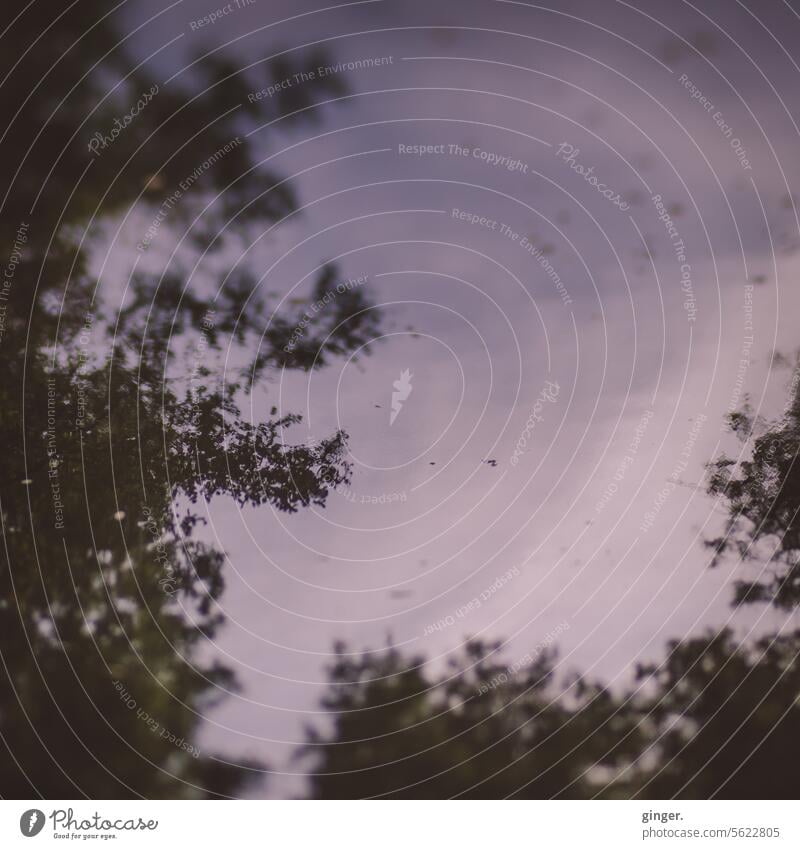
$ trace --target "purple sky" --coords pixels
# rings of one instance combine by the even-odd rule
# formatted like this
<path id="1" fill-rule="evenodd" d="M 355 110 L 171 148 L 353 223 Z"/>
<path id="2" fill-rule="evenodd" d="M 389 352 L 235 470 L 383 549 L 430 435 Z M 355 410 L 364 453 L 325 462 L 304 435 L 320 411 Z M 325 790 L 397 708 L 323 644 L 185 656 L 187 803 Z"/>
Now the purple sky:
<path id="1" fill-rule="evenodd" d="M 779 410 L 791 373 L 768 368 L 773 350 L 791 351 L 796 344 L 798 221 L 790 198 L 797 169 L 798 95 L 791 47 L 800 38 L 800 20 L 787 3 L 559 2 L 545 6 L 512 2 L 372 2 L 333 7 L 260 0 L 196 31 L 189 24 L 219 6 L 183 1 L 135 40 L 146 54 L 183 32 L 173 47 L 151 60 L 167 80 L 200 48 L 226 50 L 261 89 L 264 58 L 292 47 L 301 66 L 309 46 L 321 41 L 334 63 L 389 56 L 381 66 L 343 72 L 352 97 L 322 107 L 316 126 L 244 128 L 270 168 L 290 177 L 304 210 L 260 236 L 246 252 L 198 267 L 196 287 L 239 260 L 264 274 L 262 286 L 289 299 L 308 297 L 316 268 L 335 260 L 344 279 L 367 275 L 369 291 L 385 315 L 383 335 L 359 355 L 312 374 L 272 374 L 252 397 L 252 416 L 265 419 L 272 405 L 307 417 L 286 439 L 321 439 L 339 426 L 348 431 L 355 470 L 349 490 L 331 495 L 328 506 L 289 516 L 215 501 L 209 512 L 213 534 L 229 556 L 222 607 L 230 620 L 210 652 L 224 656 L 245 685 L 210 714 L 199 746 L 232 755 L 260 754 L 281 773 L 299 771 L 288 760 L 308 721 L 320 721 L 318 703 L 334 639 L 345 639 L 353 651 L 394 643 L 441 661 L 470 635 L 506 638 L 509 664 L 558 629 L 562 665 L 623 684 L 634 661 L 656 655 L 666 639 L 728 621 L 730 567 L 709 572 L 702 539 L 719 531 L 723 511 L 702 493 L 703 464 L 722 448 L 740 450 L 725 432 L 723 415 L 746 397 L 767 416 Z M 110 251 L 109 269 L 129 266 L 145 222 L 134 217 Z M 390 424 L 393 385 L 407 368 L 412 389 Z M 279 796 L 299 792 L 300 778 L 277 774 L 264 792 Z M 753 611 L 736 617 L 741 632 L 779 623 Z M 164 254 L 151 249 L 142 265 L 160 270 L 179 233 Z M 537 415 L 515 464 L 511 459 L 533 411 Z M 548 381 L 558 383 L 558 396 L 535 405 Z M 401 151 L 400 146 L 433 146 L 425 156 Z M 476 597 L 481 602 L 463 617 L 456 612 Z M 503 157 L 520 164 L 513 170 L 492 163 Z M 675 229 L 658 219 L 666 209 Z"/>

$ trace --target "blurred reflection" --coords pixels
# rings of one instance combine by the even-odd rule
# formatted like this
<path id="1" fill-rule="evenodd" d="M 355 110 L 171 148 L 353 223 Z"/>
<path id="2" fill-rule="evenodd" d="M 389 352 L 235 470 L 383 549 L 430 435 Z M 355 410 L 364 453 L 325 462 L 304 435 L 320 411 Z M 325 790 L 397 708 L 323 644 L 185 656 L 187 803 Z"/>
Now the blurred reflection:
<path id="1" fill-rule="evenodd" d="M 508 665 L 501 660 L 500 644 L 470 643 L 446 670 L 437 671 L 420 656 L 406 657 L 394 647 L 353 660 L 341 644 L 322 706 L 332 714 L 333 728 L 309 728 L 303 756 L 310 766 L 312 794 L 317 798 L 463 798 L 793 798 L 797 791 L 790 772 L 800 737 L 800 630 L 782 631 L 743 641 L 727 628 L 670 642 L 659 662 L 639 665 L 634 685 L 628 692 L 579 677 L 557 680 L 554 652 L 534 651 Z M 800 449 L 800 397 L 796 370 L 782 417 L 771 423 L 756 421 L 748 408 L 730 416 L 731 429 L 751 448 L 740 463 L 724 455 L 710 463 L 709 493 L 718 497 L 728 512 L 725 535 L 709 542 L 720 558 L 730 551 L 756 579 L 735 581 L 734 608 L 760 603 L 794 611 L 800 601 L 798 578 L 800 492 L 796 462 Z"/>
<path id="2" fill-rule="evenodd" d="M 222 550 L 194 537 L 204 520 L 203 502 L 217 495 L 287 511 L 324 504 L 331 488 L 349 479 L 342 431 L 311 446 L 284 444 L 281 431 L 300 420 L 292 414 L 257 423 L 241 418 L 238 401 L 268 366 L 309 369 L 360 344 L 378 320 L 362 290 L 336 299 L 322 320 L 310 322 L 290 352 L 286 340 L 305 314 L 278 314 L 262 339 L 273 305 L 255 289 L 255 274 L 240 266 L 214 299 L 220 280 L 206 294 L 188 290 L 184 270 L 201 249 L 217 253 L 226 241 L 214 235 L 232 213 L 239 213 L 238 228 L 261 227 L 294 209 L 292 193 L 269 173 L 240 180 L 254 165 L 230 107 L 242 101 L 252 117 L 269 117 L 265 106 L 248 103 L 243 85 L 222 60 L 198 60 L 183 86 L 220 82 L 206 98 L 153 80 L 115 45 L 120 37 L 100 0 L 69 8 L 43 39 L 39 16 L 23 15 L 15 30 L 16 60 L 31 81 L 41 81 L 34 97 L 18 87 L 0 86 L 3 114 L 12 118 L 3 140 L 5 205 L 0 216 L 0 256 L 4 258 L 1 505 L 5 548 L 0 576 L 0 653 L 2 657 L 0 795 L 7 797 L 231 796 L 263 773 L 264 765 L 249 759 L 231 765 L 198 748 L 193 734 L 213 694 L 237 688 L 226 666 L 198 658 L 198 651 L 222 623 L 216 603 L 224 587 Z M 106 309 L 89 256 L 105 222 L 133 205 L 142 218 L 180 229 L 222 188 L 227 190 L 203 217 L 203 225 L 161 278 L 136 271 L 124 310 L 116 317 Z M 212 377 L 214 358 L 226 345 L 243 352 L 240 381 Z M 168 203 L 203 162 L 214 161 L 179 204 Z M 337 272 L 329 266 L 319 277 L 315 296 L 324 297 Z M 93 137 L 87 126 L 108 128 Z M 269 73 L 286 74 L 285 62 Z"/>
<path id="3" fill-rule="evenodd" d="M 617 694 L 599 682 L 554 679 L 552 655 L 541 655 L 520 669 L 503 664 L 491 653 L 497 647 L 474 643 L 441 675 L 424 670 L 421 657 L 404 657 L 394 648 L 353 661 L 342 655 L 331 671 L 329 692 L 322 705 L 333 714 L 333 732 L 310 729 L 303 757 L 310 765 L 313 798 L 690 798 L 794 798 L 790 753 L 796 752 L 800 720 L 798 704 L 800 631 L 764 637 L 751 644 L 740 644 L 729 630 L 670 643 L 661 662 L 640 668 L 634 690 Z"/>
<path id="4" fill-rule="evenodd" d="M 204 531 L 208 501 L 216 497 L 283 512 L 325 506 L 332 490 L 350 482 L 346 432 L 339 430 L 312 444 L 285 442 L 301 418 L 293 412 L 253 416 L 252 391 L 283 369 L 309 372 L 358 351 L 380 333 L 382 318 L 363 286 L 343 286 L 337 266 L 323 263 L 306 298 L 283 302 L 262 288 L 262 272 L 241 248 L 299 207 L 289 183 L 254 158 L 246 132 L 280 117 L 282 127 L 317 121 L 322 111 L 308 106 L 344 94 L 343 74 L 323 76 L 314 87 L 280 87 L 268 98 L 253 95 L 329 59 L 318 50 L 288 54 L 242 74 L 230 56 L 200 55 L 173 80 L 158 80 L 125 51 L 123 25 L 97 0 L 66 8 L 49 30 L 36 14 L 22 14 L 5 44 L 8 66 L 31 86 L 0 86 L 3 114 L 0 231 L 0 350 L 3 354 L 0 501 L 4 545 L 0 568 L 0 794 L 6 797 L 207 797 L 240 795 L 270 767 L 243 754 L 235 763 L 197 744 L 199 725 L 214 701 L 238 688 L 234 675 L 208 648 L 224 621 L 217 603 L 225 587 L 225 554 Z M 317 798 L 404 797 L 630 798 L 785 797 L 794 793 L 787 766 L 797 748 L 800 632 L 783 631 L 744 640 L 731 628 L 690 635 L 668 644 L 658 662 L 642 663 L 627 685 L 559 673 L 555 642 L 506 659 L 498 642 L 471 641 L 446 666 L 390 647 L 358 656 L 339 643 L 323 705 L 328 721 L 314 723 L 296 760 L 308 771 L 310 794 Z M 745 460 L 711 457 L 708 491 L 726 510 L 724 534 L 708 544 L 735 573 L 733 610 L 795 612 L 800 601 L 800 487 L 795 462 L 800 446 L 800 388 L 794 379 L 782 417 L 768 424 L 745 408 L 729 420 L 744 446 Z M 142 224 L 129 269 L 97 262 L 117 226 L 132 219 Z M 397 368 L 392 413 L 370 400 L 390 426 L 411 389 L 405 361 Z M 707 56 L 717 49 L 707 32 L 687 43 Z M 437 28 L 431 38 L 446 47 L 464 36 Z M 665 43 L 661 55 L 674 62 L 687 51 Z M 160 252 L 177 242 L 176 253 L 155 272 Z M 477 462 L 496 470 L 498 461 L 480 452 Z"/>

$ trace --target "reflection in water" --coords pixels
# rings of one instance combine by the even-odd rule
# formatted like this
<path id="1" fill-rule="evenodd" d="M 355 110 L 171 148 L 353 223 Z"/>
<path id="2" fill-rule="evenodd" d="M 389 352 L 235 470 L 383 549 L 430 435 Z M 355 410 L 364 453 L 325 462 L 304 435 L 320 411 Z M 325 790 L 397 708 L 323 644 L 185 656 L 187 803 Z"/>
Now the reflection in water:
<path id="1" fill-rule="evenodd" d="M 772 635 L 742 647 L 728 630 L 671 643 L 660 662 L 640 668 L 635 691 L 616 694 L 598 681 L 554 679 L 552 655 L 529 653 L 508 666 L 497 659 L 497 647 L 473 642 L 440 676 L 423 672 L 423 657 L 405 657 L 393 649 L 354 660 L 343 657 L 331 668 L 331 688 L 322 705 L 336 715 L 332 735 L 310 731 L 304 755 L 313 762 L 312 791 L 314 798 L 690 798 L 783 798 L 791 792 L 792 778 L 786 752 L 794 751 L 800 726 L 796 701 L 800 678 L 796 661 L 800 632 Z"/>
<path id="2" fill-rule="evenodd" d="M 395 648 L 353 659 L 340 644 L 322 707 L 334 715 L 332 733 L 309 729 L 303 756 L 312 760 L 311 783 L 314 798 L 684 798 L 777 799 L 793 793 L 789 753 L 796 750 L 800 724 L 797 693 L 800 689 L 800 630 L 771 633 L 744 644 L 728 629 L 670 642 L 661 658 L 639 666 L 634 688 L 622 693 L 578 676 L 560 682 L 555 676 L 553 653 L 539 646 L 511 664 L 502 663 L 501 644 L 472 643 L 439 674 L 425 670 L 425 657 L 405 656 Z M 736 580 L 733 607 L 766 603 L 792 611 L 800 601 L 797 584 L 800 543 L 795 522 L 800 511 L 796 458 L 800 452 L 800 390 L 796 370 L 782 418 L 761 424 L 747 457 L 738 463 L 724 455 L 712 462 L 709 490 L 727 504 L 727 535 L 708 542 L 721 559 L 730 550 L 759 576 L 754 581 Z M 731 428 L 746 442 L 758 424 L 749 410 L 730 415 Z"/>
<path id="3" fill-rule="evenodd" d="M 291 192 L 268 173 L 257 181 L 238 179 L 254 165 L 232 118 L 209 123 L 208 105 L 157 83 L 117 53 L 103 67 L 128 92 L 154 92 L 135 114 L 115 120 L 119 103 L 89 70 L 119 35 L 106 19 L 90 32 L 79 50 L 65 51 L 104 6 L 102 2 L 63 16 L 53 38 L 23 56 L 40 31 L 37 19 L 24 15 L 16 43 L 27 75 L 46 84 L 35 102 L 25 102 L 23 89 L 2 87 L 4 114 L 17 116 L 4 143 L 6 160 L 22 163 L 19 172 L 7 171 L 8 200 L 1 218 L 7 264 L 4 331 L 2 508 L 5 560 L 0 576 L 0 641 L 4 666 L 0 733 L 6 743 L 0 773 L 2 796 L 89 797 L 231 795 L 262 774 L 265 765 L 249 757 L 232 764 L 199 747 L 193 736 L 204 711 L 238 684 L 222 662 L 199 659 L 198 650 L 214 636 L 223 619 L 216 602 L 224 588 L 224 552 L 195 534 L 206 521 L 200 506 L 216 495 L 289 512 L 326 502 L 330 489 L 349 480 L 343 431 L 310 445 L 286 445 L 282 434 L 301 420 L 290 413 L 255 423 L 242 418 L 238 401 L 268 367 L 310 369 L 361 344 L 374 333 L 378 321 L 362 289 L 337 296 L 321 320 L 305 322 L 301 341 L 290 348 L 287 340 L 306 312 L 282 312 L 263 330 L 270 308 L 248 269 L 240 267 L 220 292 L 188 290 L 188 250 L 160 276 L 139 270 L 130 278 L 125 307 L 113 319 L 89 259 L 96 231 L 128 207 L 160 223 L 168 212 L 171 228 L 185 224 L 224 186 L 225 202 L 214 205 L 191 235 L 193 249 L 210 254 L 224 247 L 218 229 L 234 212 L 242 216 L 240 227 L 264 226 L 295 208 Z M 224 344 L 245 352 L 238 380 L 221 381 L 214 368 Z M 94 159 L 87 157 L 80 117 L 91 114 L 91 126 L 112 126 L 108 140 L 88 142 Z M 193 67 L 197 81 L 225 74 L 224 63 L 206 58 Z M 319 276 L 313 297 L 327 300 L 337 272 L 329 266 Z M 232 79 L 217 87 L 214 98 L 241 98 Z M 57 45 L 65 49 L 57 71 L 49 67 Z M 69 93 L 73 109 L 57 110 L 60 99 Z M 146 249 L 159 233 L 154 227 L 139 248 Z M 159 146 L 142 145 L 157 130 Z M 252 117 L 269 117 L 254 106 Z"/>
<path id="4" fill-rule="evenodd" d="M 795 794 L 787 767 L 800 730 L 798 664 L 800 388 L 794 371 L 783 413 L 773 420 L 747 391 L 756 350 L 773 370 L 797 338 L 757 336 L 779 314 L 761 236 L 791 261 L 797 249 L 793 193 L 773 174 L 751 195 L 770 148 L 696 63 L 713 55 L 723 68 L 737 57 L 684 11 L 687 39 L 656 37 L 634 13 L 608 21 L 599 4 L 574 3 L 585 19 L 520 3 L 486 10 L 451 3 L 355 4 L 319 10 L 250 3 L 214 20 L 194 2 L 111 12 L 98 0 L 83 0 L 58 14 L 22 11 L 2 40 L 10 76 L 0 87 L 4 126 L 0 221 L 0 352 L 3 356 L 0 599 L 0 794 L 10 798 L 214 797 L 306 794 L 313 797 L 780 798 Z M 740 452 L 728 457 L 715 442 L 725 409 Z M 697 157 L 695 138 L 711 138 L 712 177 Z M 691 91 L 702 91 L 726 111 L 719 119 Z"/>

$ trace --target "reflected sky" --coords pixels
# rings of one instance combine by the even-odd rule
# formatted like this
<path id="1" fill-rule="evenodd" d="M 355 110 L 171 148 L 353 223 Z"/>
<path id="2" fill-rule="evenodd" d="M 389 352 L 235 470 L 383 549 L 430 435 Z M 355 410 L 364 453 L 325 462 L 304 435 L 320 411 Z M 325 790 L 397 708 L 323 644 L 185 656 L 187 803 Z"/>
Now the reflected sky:
<path id="1" fill-rule="evenodd" d="M 290 443 L 322 440 L 338 429 L 348 432 L 352 479 L 318 506 L 290 514 L 218 499 L 205 506 L 207 536 L 226 551 L 225 627 L 202 650 L 234 668 L 243 686 L 208 714 L 199 744 L 234 758 L 246 753 L 265 757 L 276 772 L 252 793 L 282 796 L 302 792 L 301 766 L 290 759 L 307 722 L 321 720 L 318 704 L 334 640 L 376 650 L 391 642 L 442 663 L 469 636 L 503 638 L 511 661 L 556 632 L 563 665 L 625 683 L 635 661 L 652 656 L 667 638 L 729 621 L 731 566 L 710 570 L 702 540 L 719 531 L 722 510 L 703 493 L 704 465 L 731 443 L 723 417 L 746 401 L 767 415 L 779 410 L 791 372 L 770 366 L 772 354 L 796 346 L 798 223 L 795 205 L 798 15 L 789 4 L 566 2 L 395 3 L 384 0 L 336 5 L 241 0 L 213 22 L 218 6 L 186 0 L 168 8 L 146 3 L 120 13 L 131 48 L 165 89 L 203 91 L 192 63 L 199 52 L 218 51 L 245 80 L 254 101 L 276 111 L 257 121 L 241 103 L 218 108 L 208 87 L 209 122 L 234 106 L 237 132 L 254 147 L 259 166 L 243 180 L 271 189 L 265 174 L 281 174 L 296 194 L 299 209 L 261 230 L 232 215 L 224 251 L 204 256 L 189 237 L 203 226 L 202 214 L 187 232 L 167 216 L 142 251 L 137 249 L 153 221 L 153 208 L 140 206 L 100 224 L 90 252 L 105 302 L 115 309 L 130 302 L 129 274 L 188 268 L 188 290 L 207 298 L 211 283 L 244 268 L 253 272 L 274 313 L 297 306 L 323 316 L 349 289 L 364 287 L 382 317 L 379 331 L 364 345 L 313 370 L 271 368 L 259 375 L 245 414 L 255 423 L 285 413 L 302 413 L 304 422 L 284 433 Z M 747 611 L 736 618 L 741 634 L 781 624 L 777 612 Z M 335 298 L 315 302 L 314 277 L 330 262 L 337 267 Z M 233 381 L 243 360 L 225 351 L 207 363 L 216 376 Z M 293 65 L 282 78 L 269 78 L 264 61 L 285 52 Z M 284 92 L 314 120 L 299 125 L 283 117 Z"/>

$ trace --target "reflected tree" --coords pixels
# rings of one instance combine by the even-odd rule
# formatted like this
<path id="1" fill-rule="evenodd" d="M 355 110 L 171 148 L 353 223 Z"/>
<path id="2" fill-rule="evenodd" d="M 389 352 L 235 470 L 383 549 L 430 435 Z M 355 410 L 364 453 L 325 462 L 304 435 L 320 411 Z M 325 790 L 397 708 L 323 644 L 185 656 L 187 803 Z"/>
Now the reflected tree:
<path id="1" fill-rule="evenodd" d="M 788 798 L 798 794 L 790 773 L 800 734 L 800 631 L 785 627 L 777 633 L 741 639 L 729 628 L 669 642 L 658 660 L 640 664 L 628 691 L 576 678 L 558 683 L 550 653 L 507 668 L 497 660 L 496 645 L 470 644 L 446 673 L 434 674 L 423 657 L 405 657 L 394 647 L 355 659 L 340 646 L 322 706 L 332 714 L 329 725 L 309 728 L 302 756 L 309 762 L 310 792 L 314 798 L 410 797 L 649 798 Z M 782 415 L 772 422 L 759 420 L 748 407 L 730 416 L 730 426 L 743 443 L 743 458 L 737 461 L 723 455 L 711 461 L 708 491 L 727 511 L 724 534 L 709 542 L 716 560 L 732 554 L 751 575 L 734 583 L 736 607 L 767 602 L 792 614 L 800 599 L 798 576 L 800 494 L 797 458 L 800 447 L 800 390 L 796 371 Z"/>
<path id="2" fill-rule="evenodd" d="M 444 675 L 431 674 L 421 657 L 405 657 L 394 648 L 353 659 L 342 651 L 330 671 L 330 686 L 322 706 L 332 713 L 330 724 L 309 729 L 301 756 L 308 765 L 311 797 L 316 798 L 742 798 L 784 798 L 795 793 L 789 771 L 798 747 L 800 667 L 797 662 L 800 631 L 768 636 L 742 645 L 729 630 L 669 643 L 661 661 L 638 667 L 636 684 L 626 693 L 576 677 L 559 683 L 554 675 L 552 655 L 539 657 L 524 668 L 503 666 L 482 644 L 470 644 Z"/>
<path id="3" fill-rule="evenodd" d="M 258 291 L 256 271 L 239 265 L 228 275 L 207 274 L 204 289 L 190 288 L 186 271 L 201 253 L 224 259 L 232 243 L 217 233 L 232 216 L 238 217 L 233 240 L 282 218 L 297 208 L 288 184 L 257 163 L 247 142 L 232 143 L 254 120 L 276 117 L 245 96 L 286 69 L 263 64 L 247 80 L 219 53 L 199 58 L 172 83 L 157 81 L 126 51 L 120 22 L 100 0 L 87 0 L 60 10 L 23 9 L 2 42 L 10 77 L 0 89 L 4 121 L 0 258 L 2 262 L 0 424 L 5 450 L 0 458 L 0 512 L 4 542 L 0 576 L 0 796 L 31 798 L 211 797 L 236 795 L 265 772 L 264 765 L 246 758 L 234 764 L 199 748 L 195 737 L 203 714 L 217 697 L 238 687 L 230 670 L 201 652 L 223 622 L 217 602 L 224 587 L 224 553 L 201 537 L 206 502 L 217 496 L 288 512 L 325 503 L 329 490 L 348 479 L 344 432 L 310 445 L 287 445 L 282 433 L 300 420 L 292 413 L 253 423 L 240 415 L 240 400 L 271 367 L 307 369 L 364 342 L 379 321 L 365 294 L 333 300 L 323 319 L 305 322 L 302 308 L 288 314 Z M 91 255 L 125 214 L 150 223 L 188 175 L 198 175 L 164 219 L 154 241 L 195 221 L 185 245 L 160 276 L 135 270 L 122 309 L 114 314 L 104 296 L 104 286 L 121 293 L 124 280 L 100 280 Z M 227 382 L 216 372 L 214 356 L 234 350 L 241 354 L 239 374 Z M 158 90 L 113 139 L 109 132 L 145 91 Z M 281 353 L 286 331 L 303 321 L 301 355 Z M 321 273 L 312 297 L 329 288 L 337 273 L 330 266 Z M 286 121 L 313 120 L 313 109 Z M 110 139 L 89 147 L 98 132 Z"/>
<path id="4" fill-rule="evenodd" d="M 729 553 L 737 554 L 743 567 L 751 567 L 749 576 L 735 581 L 735 603 L 768 602 L 785 609 L 794 609 L 800 601 L 800 483 L 800 386 L 797 379 L 800 371 L 795 371 L 784 412 L 776 421 L 763 422 L 748 407 L 729 416 L 731 428 L 745 445 L 745 458 L 740 461 L 723 455 L 712 462 L 709 491 L 724 501 L 728 514 L 724 534 L 708 543 L 718 556 Z"/>
<path id="5" fill-rule="evenodd" d="M 619 703 L 607 689 L 577 677 L 558 682 L 554 674 L 555 655 L 551 652 L 529 655 L 509 667 L 498 656 L 499 645 L 471 642 L 439 674 L 428 669 L 421 657 L 405 657 L 395 648 L 353 659 L 338 645 L 338 657 L 330 672 L 330 688 L 322 704 L 332 715 L 331 731 L 309 728 L 302 757 L 308 759 L 312 795 L 316 798 L 588 798 L 604 790 L 608 775 L 628 767 L 638 736 L 635 716 L 620 710 Z"/>
<path id="6" fill-rule="evenodd" d="M 638 796 L 649 798 L 683 798 L 774 799 L 795 797 L 797 790 L 790 773 L 793 758 L 799 751 L 800 713 L 797 697 L 800 688 L 800 666 L 797 661 L 800 644 L 800 631 L 763 637 L 751 643 L 741 643 L 728 630 L 669 644 L 663 663 L 640 668 L 639 677 L 647 694 L 635 703 L 652 744 L 641 755 Z"/>

